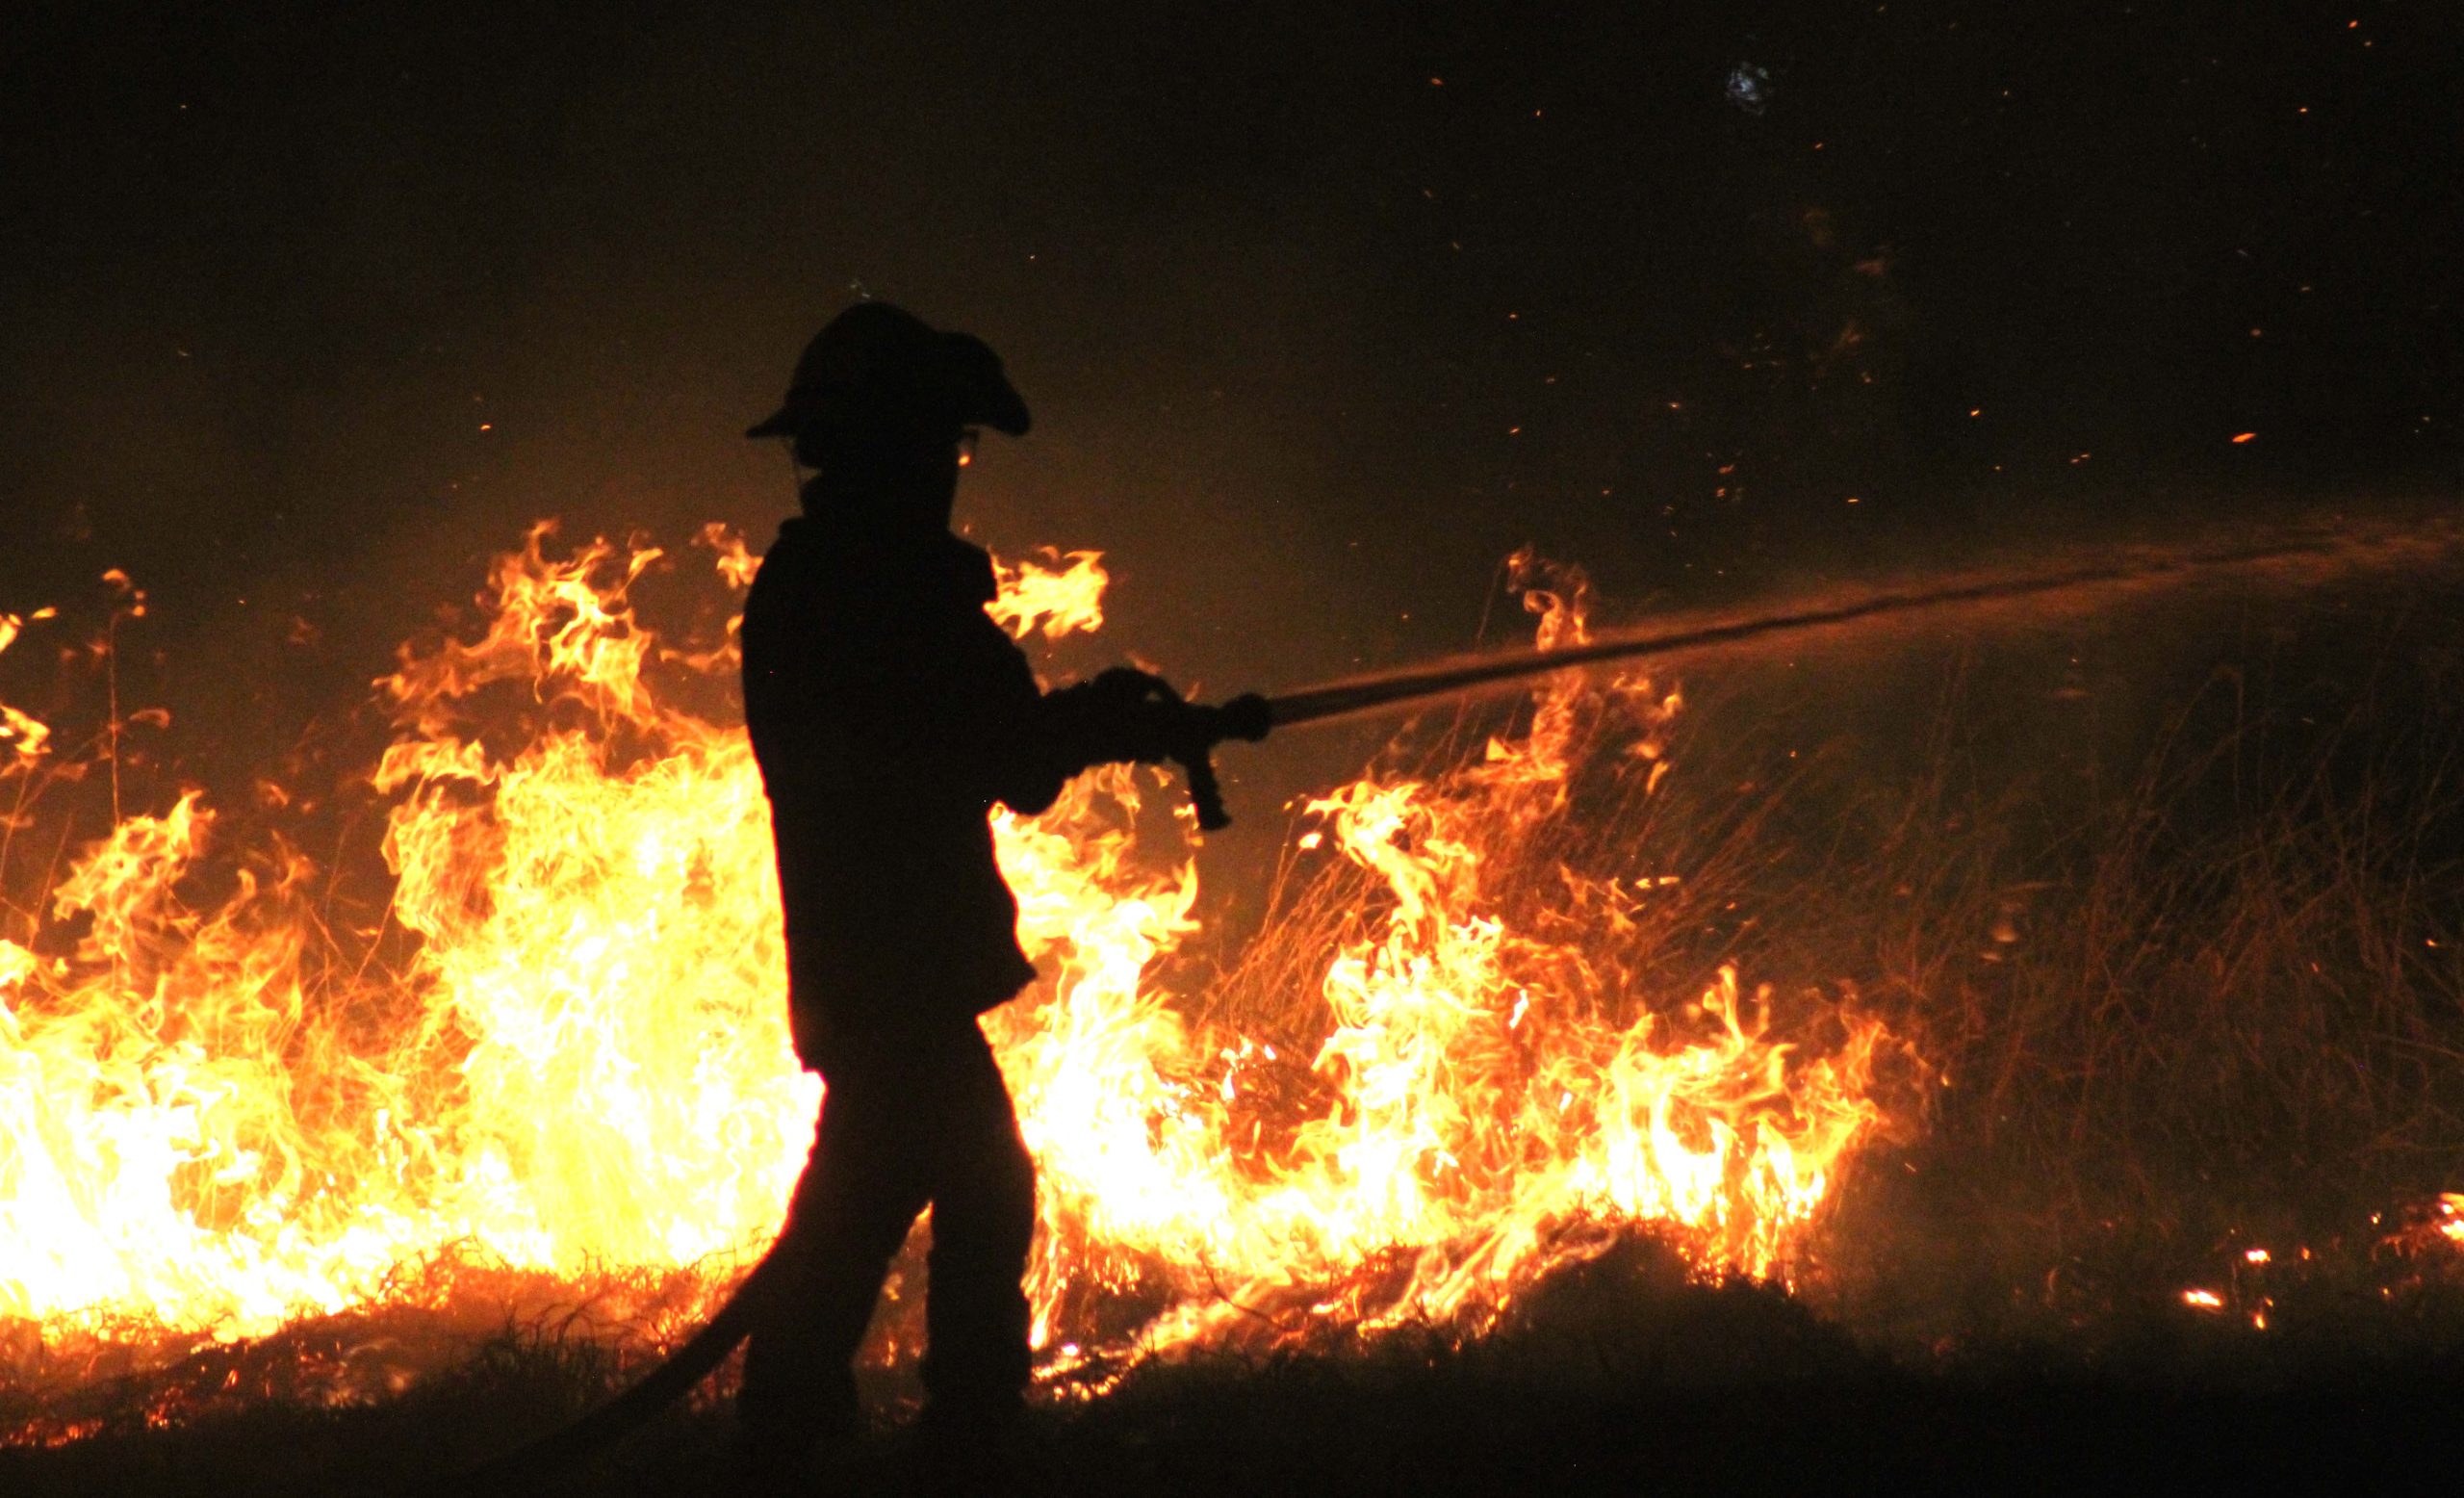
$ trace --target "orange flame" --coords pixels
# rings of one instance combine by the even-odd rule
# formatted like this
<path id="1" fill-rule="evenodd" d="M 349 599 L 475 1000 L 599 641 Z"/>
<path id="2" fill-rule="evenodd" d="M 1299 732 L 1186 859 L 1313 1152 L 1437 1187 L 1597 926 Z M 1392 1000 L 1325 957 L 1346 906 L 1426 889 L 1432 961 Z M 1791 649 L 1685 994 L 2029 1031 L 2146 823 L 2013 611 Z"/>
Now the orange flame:
<path id="1" fill-rule="evenodd" d="M 661 554 L 597 541 L 556 558 L 542 526 L 495 565 L 479 637 L 405 650 L 378 687 L 399 729 L 371 777 L 393 800 L 384 850 L 408 956 L 394 965 L 324 963 L 317 866 L 283 842 L 218 855 L 238 884 L 227 900 L 192 904 L 216 816 L 195 791 L 83 850 L 28 928 L 0 938 L 0 1318 L 92 1328 L 122 1318 L 232 1339 L 385 1296 L 398 1265 L 450 1250 L 565 1275 L 605 1265 L 739 1262 L 776 1232 L 820 1096 L 788 1048 L 766 804 L 742 732 L 680 708 L 660 673 L 731 675 L 733 640 L 699 654 L 665 648 L 634 615 L 628 590 Z M 1659 732 L 1680 702 L 1645 681 L 1544 686 L 1527 731 L 1493 738 L 1476 761 L 1420 779 L 1364 779 L 1310 802 L 1296 849 L 1369 891 L 1304 988 L 1255 1013 L 1207 1010 L 1157 982 L 1158 966 L 1198 931 L 1195 865 L 1138 817 L 1142 781 L 1120 767 L 1086 776 L 1044 816 L 993 815 L 1027 949 L 1049 976 L 988 1020 L 1042 1172 L 1042 1233 L 1031 1277 L 1040 1338 L 1062 1369 L 1086 1346 L 1153 1351 L 1240 1335 L 1492 1314 L 1541 1275 L 1641 1224 L 1680 1230 L 1706 1270 L 1777 1274 L 1878 1113 L 1869 1085 L 1882 1029 L 1862 1020 L 1818 1056 L 1775 1039 L 1764 1001 L 1729 969 L 1690 1005 L 1633 991 L 1621 953 L 1638 891 L 1674 876 L 1586 877 L 1552 858 L 1590 721 L 1615 711 L 1656 784 Z M 1003 566 L 993 616 L 1018 638 L 1097 629 L 1106 576 L 1092 552 Z M 1528 596 L 1544 645 L 1583 637 L 1581 588 L 1536 581 Z M 33 776 L 43 726 L 10 710 L 0 777 Z M 734 588 L 754 568 L 740 542 L 712 527 L 703 537 Z M 1135 1278 L 1134 1311 L 1104 1301 Z"/>

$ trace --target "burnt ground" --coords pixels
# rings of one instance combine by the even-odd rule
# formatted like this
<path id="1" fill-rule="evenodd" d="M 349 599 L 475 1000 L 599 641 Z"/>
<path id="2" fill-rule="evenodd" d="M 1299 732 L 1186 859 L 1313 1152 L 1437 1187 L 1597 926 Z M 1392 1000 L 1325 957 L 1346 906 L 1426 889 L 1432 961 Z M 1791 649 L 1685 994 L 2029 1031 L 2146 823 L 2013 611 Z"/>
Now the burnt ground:
<path id="1" fill-rule="evenodd" d="M 2264 1334 L 2212 1316 L 2157 1310 L 2084 1340 L 1896 1357 L 1856 1339 L 1780 1291 L 1747 1284 L 1681 1285 L 1645 1253 L 1580 1273 L 1490 1337 L 1465 1345 L 1410 1330 L 1351 1350 L 1202 1359 L 1139 1371 L 1102 1401 L 1041 1409 L 1013 1446 L 990 1456 L 935 1451 L 895 1421 L 813 1480 L 812 1492 L 1341 1493 L 1898 1491 L 2388 1490 L 2450 1462 L 2464 1418 L 2464 1346 L 2448 1291 L 2322 1300 L 2323 1312 Z M 62 1449 L 0 1451 L 0 1490 L 13 1495 L 439 1493 L 476 1491 L 455 1472 L 552 1426 L 618 1382 L 601 1346 L 507 1336 L 400 1397 L 342 1410 L 266 1403 L 164 1430 L 114 1429 Z M 729 1494 L 727 1414 L 709 1408 L 675 1410 L 582 1472 L 499 1490 L 644 1495 Z"/>

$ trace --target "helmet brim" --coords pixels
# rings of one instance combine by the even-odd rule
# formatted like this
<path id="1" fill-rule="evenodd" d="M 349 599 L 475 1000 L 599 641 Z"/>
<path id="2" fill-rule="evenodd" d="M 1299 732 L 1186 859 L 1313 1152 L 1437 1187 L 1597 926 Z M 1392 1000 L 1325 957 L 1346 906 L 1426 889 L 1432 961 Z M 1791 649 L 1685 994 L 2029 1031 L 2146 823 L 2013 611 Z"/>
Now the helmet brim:
<path id="1" fill-rule="evenodd" d="M 1022 399 L 1005 378 L 1000 378 L 996 389 L 987 392 L 981 408 L 966 419 L 966 424 L 985 426 L 1011 436 L 1022 436 L 1030 429 L 1031 416 Z"/>

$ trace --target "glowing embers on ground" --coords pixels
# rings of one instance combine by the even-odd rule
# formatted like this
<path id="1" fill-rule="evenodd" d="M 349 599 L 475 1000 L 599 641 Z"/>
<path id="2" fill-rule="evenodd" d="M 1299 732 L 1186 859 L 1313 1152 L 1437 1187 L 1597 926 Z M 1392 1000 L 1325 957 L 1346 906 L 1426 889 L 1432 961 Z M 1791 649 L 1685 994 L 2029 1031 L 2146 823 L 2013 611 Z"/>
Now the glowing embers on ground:
<path id="1" fill-rule="evenodd" d="M 679 705 L 698 679 L 723 699 L 733 648 L 673 649 L 636 619 L 628 592 L 659 554 L 596 543 L 552 556 L 542 529 L 495 567 L 479 636 L 409 647 L 379 689 L 398 730 L 371 778 L 387 797 L 393 948 L 348 948 L 321 920 L 322 870 L 282 839 L 218 848 L 204 796 L 123 820 L 0 931 L 0 1320 L 93 1330 L 118 1324 L 242 1338 L 298 1316 L 404 1296 L 401 1265 L 455 1259 L 572 1276 L 609 1266 L 739 1265 L 775 1232 L 820 1096 L 788 1050 L 765 802 L 741 732 Z M 1551 682 L 1518 728 L 1420 776 L 1364 779 L 1312 802 L 1279 917 L 1209 994 L 1170 994 L 1156 972 L 1195 931 L 1196 877 L 1178 823 L 1139 812 L 1143 771 L 1091 774 L 1041 818 L 994 814 L 998 844 L 1045 981 L 989 1020 L 1042 1172 L 1043 1232 L 1031 1278 L 1046 1345 L 1121 1350 L 1452 1316 L 1474 1329 L 1536 1277 L 1642 1223 L 1678 1230 L 1707 1271 L 1777 1272 L 1877 1115 L 1868 1085 L 1880 1026 L 1834 1014 L 1809 1048 L 1786 1043 L 1731 971 L 1699 995 L 1642 993 L 1648 849 L 1623 847 L 1616 867 L 1568 867 L 1562 854 L 1593 779 L 1647 794 L 1672 696 L 1641 683 Z M 1085 553 L 1004 567 L 995 616 L 1019 638 L 1097 628 L 1104 573 Z M 39 819 L 53 766 L 38 724 L 13 713 L 6 771 L 20 824 Z M 1580 636 L 1578 588 L 1532 574 L 1543 644 Z M 721 578 L 741 588 L 753 568 L 740 544 L 709 532 Z"/>

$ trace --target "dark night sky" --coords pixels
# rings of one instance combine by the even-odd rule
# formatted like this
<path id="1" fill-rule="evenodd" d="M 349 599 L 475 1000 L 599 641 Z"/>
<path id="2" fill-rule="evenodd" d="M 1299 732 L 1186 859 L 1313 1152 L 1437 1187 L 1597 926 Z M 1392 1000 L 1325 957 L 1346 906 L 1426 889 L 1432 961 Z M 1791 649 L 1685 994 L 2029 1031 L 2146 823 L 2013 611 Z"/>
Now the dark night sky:
<path id="1" fill-rule="evenodd" d="M 1526 541 L 1589 564 L 1628 605 L 1914 557 L 2040 514 L 2095 529 L 2274 497 L 2451 496 L 2464 452 L 2464 13 L 2449 4 L 1538 5 L 568 7 L 327 7 L 20 5 L 0 39 L 0 609 L 93 605 L 110 565 L 155 590 L 154 641 L 220 697 L 285 721 L 357 683 L 534 516 L 678 541 L 713 517 L 763 537 L 792 503 L 784 456 L 736 434 L 774 400 L 797 348 L 858 284 L 993 342 L 1039 414 L 1030 439 L 987 448 L 961 511 L 995 548 L 1096 545 L 1115 557 L 1116 647 L 1219 685 L 1276 685 L 1468 642 L 1500 556 Z"/>

